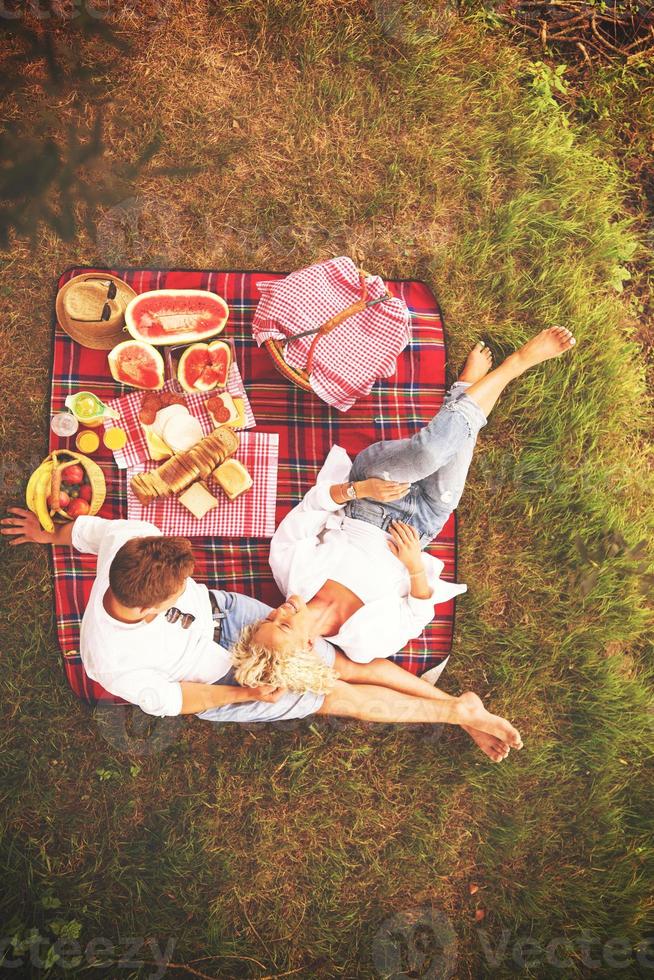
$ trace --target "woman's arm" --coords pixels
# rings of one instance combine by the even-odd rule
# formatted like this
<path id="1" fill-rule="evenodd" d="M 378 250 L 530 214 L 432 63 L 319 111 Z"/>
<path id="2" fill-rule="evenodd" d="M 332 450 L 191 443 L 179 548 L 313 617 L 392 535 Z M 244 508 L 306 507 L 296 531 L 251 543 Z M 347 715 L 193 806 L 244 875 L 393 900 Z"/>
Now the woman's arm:
<path id="1" fill-rule="evenodd" d="M 402 522 L 394 521 L 389 528 L 391 539 L 389 547 L 407 569 L 411 583 L 410 595 L 418 599 L 430 599 L 433 593 L 428 583 L 419 542 L 419 536 L 417 530 L 411 526 Z"/>
<path id="2" fill-rule="evenodd" d="M 285 595 L 292 564 L 299 561 L 306 567 L 311 565 L 320 543 L 319 535 L 325 528 L 330 516 L 339 511 L 342 505 L 336 502 L 331 495 L 329 484 L 322 482 L 312 487 L 300 502 L 281 521 L 270 542 L 269 561 L 272 572 L 279 588 Z"/>

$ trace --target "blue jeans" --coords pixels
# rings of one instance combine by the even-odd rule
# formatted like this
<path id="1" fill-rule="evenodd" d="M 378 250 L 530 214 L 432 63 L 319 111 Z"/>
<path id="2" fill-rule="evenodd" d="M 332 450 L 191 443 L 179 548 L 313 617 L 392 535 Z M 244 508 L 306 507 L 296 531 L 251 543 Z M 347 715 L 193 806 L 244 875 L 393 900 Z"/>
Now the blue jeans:
<path id="1" fill-rule="evenodd" d="M 276 702 L 251 701 L 234 703 L 210 709 L 198 714 L 200 718 L 218 723 L 227 722 L 249 723 L 278 721 L 304 717 L 315 712 L 322 706 L 325 696 L 311 693 L 298 694 L 289 692 Z M 220 610 L 213 617 L 222 621 L 220 645 L 228 650 L 234 645 L 245 626 L 264 618 L 270 613 L 272 607 L 243 594 L 212 589 Z M 316 652 L 330 667 L 334 663 L 335 649 L 327 640 L 320 640 L 315 647 Z M 235 670 L 231 670 L 215 683 L 238 686 L 233 674 Z"/>
<path id="2" fill-rule="evenodd" d="M 368 500 L 355 500 L 348 503 L 345 512 L 347 516 L 372 523 L 386 531 L 392 520 L 399 520 L 411 525 L 419 532 L 421 548 L 425 548 L 440 532 L 461 498 L 479 430 L 488 422 L 481 408 L 464 392 L 470 383 L 457 381 L 451 386 L 440 409 L 430 422 L 411 438 L 378 442 L 366 448 L 355 457 L 350 474 L 351 482 L 373 477 L 412 483 L 409 493 L 401 500 L 385 503 Z"/>

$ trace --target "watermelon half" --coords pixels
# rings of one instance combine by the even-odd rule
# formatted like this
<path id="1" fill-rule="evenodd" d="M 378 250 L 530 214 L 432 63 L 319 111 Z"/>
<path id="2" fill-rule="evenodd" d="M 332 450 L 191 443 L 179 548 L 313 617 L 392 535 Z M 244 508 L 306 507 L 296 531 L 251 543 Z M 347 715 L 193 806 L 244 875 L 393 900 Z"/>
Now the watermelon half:
<path id="1" fill-rule="evenodd" d="M 125 311 L 125 323 L 127 329 L 134 339 L 156 345 L 180 344 L 204 340 L 221 332 L 224 328 L 229 315 L 229 309 L 225 301 L 216 293 L 195 289 L 166 289 L 145 292 L 132 298 Z"/>
<path id="2" fill-rule="evenodd" d="M 208 391 L 218 387 L 225 388 L 231 364 L 231 349 L 225 342 L 218 340 L 209 344 L 201 343 L 193 344 L 185 350 L 180 359 L 177 372 L 178 380 L 186 392 Z"/>
<path id="3" fill-rule="evenodd" d="M 110 371 L 115 380 L 123 384 L 142 389 L 153 390 L 161 389 L 164 384 L 164 361 L 160 352 L 150 344 L 132 340 L 121 343 L 108 352 L 108 358 Z"/>

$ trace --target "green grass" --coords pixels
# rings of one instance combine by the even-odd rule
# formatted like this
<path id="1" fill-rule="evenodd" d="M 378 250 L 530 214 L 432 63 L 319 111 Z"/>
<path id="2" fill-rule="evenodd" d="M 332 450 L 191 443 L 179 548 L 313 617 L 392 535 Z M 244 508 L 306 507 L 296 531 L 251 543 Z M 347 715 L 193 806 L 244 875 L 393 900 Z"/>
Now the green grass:
<path id="1" fill-rule="evenodd" d="M 501 37 L 416 6 L 371 3 L 225 2 L 209 17 L 195 3 L 174 3 L 152 31 L 136 15 L 124 28 L 136 48 L 96 83 L 111 99 L 105 110 L 112 142 L 103 167 L 130 160 L 155 130 L 165 141 L 153 165 L 193 164 L 204 168 L 192 180 L 142 174 L 136 191 L 152 202 L 128 244 L 80 238 L 68 247 L 44 232 L 33 256 L 20 241 L 3 259 L 3 341 L 15 354 L 1 365 L 4 501 L 18 500 L 34 459 L 41 457 L 47 399 L 49 307 L 53 279 L 66 265 L 106 261 L 110 244 L 121 263 L 283 269 L 344 252 L 386 277 L 422 277 L 434 284 L 447 318 L 451 377 L 480 333 L 504 354 L 546 324 L 565 323 L 578 337 L 574 353 L 527 374 L 504 394 L 483 433 L 461 508 L 459 577 L 470 589 L 458 604 L 456 642 L 444 685 L 451 691 L 472 687 L 521 727 L 526 749 L 495 768 L 458 734 L 320 722 L 261 730 L 215 729 L 196 720 L 163 727 L 159 753 L 126 753 L 106 714 L 95 717 L 68 693 L 59 664 L 46 555 L 24 549 L 2 552 L 4 613 L 2 836 L 3 918 L 54 940 L 63 919 L 82 944 L 104 935 L 122 952 L 118 937 L 137 935 L 175 942 L 172 958 L 212 977 L 375 977 L 380 934 L 397 913 L 445 914 L 457 934 L 456 978 L 616 976 L 610 947 L 592 971 L 579 944 L 584 929 L 604 943 L 623 938 L 632 951 L 620 977 L 647 975 L 632 952 L 652 932 L 651 755 L 651 553 L 629 556 L 629 548 L 652 537 L 651 410 L 637 323 L 619 272 L 645 254 L 624 202 L 632 191 L 594 126 L 569 125 L 563 111 L 536 107 L 525 59 Z M 515 944 L 530 937 L 544 948 L 557 937 L 577 944 L 567 966 L 521 964 Z M 152 974 L 151 966 L 113 971 L 123 977 Z M 37 113 L 37 90 L 28 88 L 28 110 Z M 417 935 L 403 928 L 410 949 Z"/>

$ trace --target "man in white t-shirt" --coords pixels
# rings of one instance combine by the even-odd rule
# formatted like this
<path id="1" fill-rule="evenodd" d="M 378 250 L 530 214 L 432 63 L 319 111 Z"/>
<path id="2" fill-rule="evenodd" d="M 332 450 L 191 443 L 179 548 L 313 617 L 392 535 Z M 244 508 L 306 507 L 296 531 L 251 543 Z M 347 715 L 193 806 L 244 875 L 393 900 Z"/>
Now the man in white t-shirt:
<path id="1" fill-rule="evenodd" d="M 246 688 L 235 683 L 229 652 L 245 625 L 258 621 L 272 611 L 268 606 L 244 595 L 208 589 L 191 578 L 194 562 L 189 539 L 164 536 L 152 523 L 83 516 L 56 527 L 54 533 L 45 532 L 32 512 L 15 506 L 1 524 L 12 545 L 34 542 L 73 548 L 97 555 L 97 572 L 81 626 L 80 653 L 87 673 L 110 692 L 156 716 L 196 713 L 209 721 L 246 723 L 297 718 L 316 713 L 387 723 L 445 723 L 463 726 L 494 762 L 506 757 L 510 745 L 521 748 L 520 736 L 508 722 L 488 712 L 472 691 L 454 698 L 384 658 L 364 664 L 355 663 L 322 638 L 313 648 L 326 665 L 335 667 L 339 678 L 328 696 L 310 693 L 298 694 L 268 686 Z"/>

